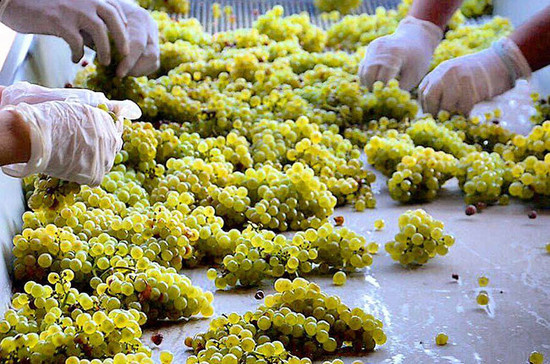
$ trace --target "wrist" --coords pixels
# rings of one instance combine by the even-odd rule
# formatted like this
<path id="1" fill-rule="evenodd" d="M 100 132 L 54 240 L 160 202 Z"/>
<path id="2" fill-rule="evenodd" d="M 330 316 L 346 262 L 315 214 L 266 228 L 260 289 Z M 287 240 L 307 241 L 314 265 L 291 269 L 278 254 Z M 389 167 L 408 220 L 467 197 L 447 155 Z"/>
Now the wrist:
<path id="1" fill-rule="evenodd" d="M 13 111 L 3 110 L 0 113 L 0 122 L 2 126 L 1 135 L 2 135 L 1 140 L 2 145 L 1 148 L 4 152 L 0 159 L 2 165 L 28 162 L 31 156 L 32 149 L 31 145 L 30 128 L 20 115 Z"/>
<path id="2" fill-rule="evenodd" d="M 415 35 L 420 39 L 427 40 L 431 46 L 432 50 L 435 50 L 443 37 L 444 34 L 442 29 L 437 25 L 430 21 L 421 19 L 410 15 L 403 19 L 400 23 L 398 29 L 401 29 L 405 34 L 409 33 L 411 28 L 415 28 L 414 33 L 421 33 Z"/>
<path id="3" fill-rule="evenodd" d="M 528 79 L 531 77 L 532 71 L 527 60 L 516 43 L 509 38 L 502 38 L 502 39 L 492 44 L 492 48 L 505 66 L 509 74 L 511 84 L 515 86 L 515 81 L 519 79 Z"/>

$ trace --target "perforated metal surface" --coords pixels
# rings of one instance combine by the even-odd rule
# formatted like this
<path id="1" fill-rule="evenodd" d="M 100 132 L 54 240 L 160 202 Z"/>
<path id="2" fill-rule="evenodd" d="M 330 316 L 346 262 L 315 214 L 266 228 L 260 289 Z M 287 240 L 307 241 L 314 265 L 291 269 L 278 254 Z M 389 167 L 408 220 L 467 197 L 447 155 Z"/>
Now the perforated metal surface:
<path id="1" fill-rule="evenodd" d="M 196 18 L 200 21 L 206 31 L 210 33 L 252 27 L 254 21 L 261 15 L 276 5 L 284 6 L 286 15 L 306 12 L 310 14 L 312 23 L 326 29 L 332 24 L 332 22 L 321 19 L 320 12 L 314 7 L 313 0 L 219 0 L 215 1 L 207 0 L 191 0 L 190 13 L 185 16 L 177 15 L 176 18 L 182 17 L 185 18 L 191 17 Z M 399 0 L 364 0 L 360 8 L 352 13 L 364 13 L 373 14 L 378 6 L 382 6 L 388 9 L 397 7 Z M 221 7 L 230 6 L 233 8 L 234 22 L 230 22 L 225 15 L 214 21 L 212 14 L 212 6 L 215 2 L 219 3 Z"/>

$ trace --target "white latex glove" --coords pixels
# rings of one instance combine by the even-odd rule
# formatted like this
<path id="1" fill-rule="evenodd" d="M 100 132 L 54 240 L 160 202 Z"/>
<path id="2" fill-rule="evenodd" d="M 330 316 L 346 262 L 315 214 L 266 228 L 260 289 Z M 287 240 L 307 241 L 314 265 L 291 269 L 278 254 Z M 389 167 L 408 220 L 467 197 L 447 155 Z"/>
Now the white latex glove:
<path id="1" fill-rule="evenodd" d="M 47 1 L 37 0 L 1 0 L 0 5 L 0 21 L 16 31 L 22 33 L 42 34 L 53 35 L 63 38 L 69 45 L 71 49 L 73 62 L 78 62 L 83 56 L 84 36 L 92 39 L 98 55 L 99 62 L 104 65 L 110 64 L 111 54 L 109 35 L 111 36 L 120 54 L 124 56 L 129 53 L 127 30 L 127 18 L 116 0 L 51 0 Z"/>
<path id="2" fill-rule="evenodd" d="M 446 61 L 439 65 L 436 69 L 426 76 L 419 87 L 420 100 L 424 111 L 435 115 L 441 110 L 452 112 L 457 112 L 468 115 L 475 105 L 479 102 L 490 99 L 514 87 L 516 80 L 530 77 L 532 72 L 528 63 L 518 46 L 508 37 L 494 43 L 492 47 L 478 53 Z"/>
<path id="3" fill-rule="evenodd" d="M 1 90 L 0 97 L 0 109 L 7 106 L 15 106 L 21 103 L 32 104 L 37 104 L 50 101 L 71 101 L 78 102 L 95 107 L 103 103 L 116 114 L 120 114 L 129 119 L 136 119 L 141 116 L 141 112 L 138 106 L 134 103 L 130 101 L 112 101 L 106 98 L 104 94 L 100 92 L 94 92 L 86 89 L 66 88 L 48 88 L 26 82 L 18 82 Z"/>
<path id="4" fill-rule="evenodd" d="M 120 5 L 128 20 L 129 52 L 127 56 L 122 59 L 117 68 L 116 73 L 118 77 L 124 77 L 127 75 L 136 77 L 150 74 L 158 69 L 160 65 L 160 57 L 158 28 L 157 24 L 151 16 L 148 11 L 126 0 L 118 0 Z"/>
<path id="5" fill-rule="evenodd" d="M 123 118 L 128 116 L 120 113 L 115 123 L 111 116 L 106 112 L 98 108 L 76 102 L 56 101 L 50 101 L 33 105 L 22 103 L 16 106 L 10 106 L 3 109 L 15 114 L 30 127 L 31 157 L 27 163 L 15 164 L 1 167 L 5 174 L 15 177 L 24 177 L 31 174 L 42 173 L 65 180 L 93 186 L 99 185 L 105 175 L 113 165 L 115 157 L 122 147 Z"/>
<path id="6" fill-rule="evenodd" d="M 359 67 L 359 76 L 362 84 L 370 88 L 377 80 L 385 83 L 394 78 L 399 80 L 400 87 L 406 90 L 410 90 L 416 86 L 430 69 L 430 64 L 433 53 L 443 36 L 441 28 L 430 22 L 409 16 L 400 22 L 399 26 L 393 34 L 379 38 L 370 43 L 367 48 L 365 56 Z"/>

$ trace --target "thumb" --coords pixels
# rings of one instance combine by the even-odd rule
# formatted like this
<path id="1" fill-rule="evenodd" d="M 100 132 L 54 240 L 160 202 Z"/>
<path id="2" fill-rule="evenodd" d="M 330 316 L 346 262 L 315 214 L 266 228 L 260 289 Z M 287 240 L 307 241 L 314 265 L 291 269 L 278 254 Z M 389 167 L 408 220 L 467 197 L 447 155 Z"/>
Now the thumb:
<path id="1" fill-rule="evenodd" d="M 109 101 L 108 106 L 118 117 L 127 119 L 131 120 L 135 120 L 141 117 L 142 113 L 138 105 L 132 101 L 128 100 L 122 101 Z"/>

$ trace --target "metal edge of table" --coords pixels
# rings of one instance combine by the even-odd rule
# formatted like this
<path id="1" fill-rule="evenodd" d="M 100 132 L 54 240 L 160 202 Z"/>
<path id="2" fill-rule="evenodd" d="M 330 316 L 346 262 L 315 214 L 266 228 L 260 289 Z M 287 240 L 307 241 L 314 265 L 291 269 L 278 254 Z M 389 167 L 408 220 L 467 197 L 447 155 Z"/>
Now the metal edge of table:
<path id="1" fill-rule="evenodd" d="M 33 35 L 21 34 L 17 34 L 13 42 L 10 50 L 2 68 L 0 71 L 0 85 L 8 85 L 13 82 L 15 76 L 17 71 L 25 61 L 33 39 Z"/>
<path id="2" fill-rule="evenodd" d="M 0 171 L 0 214 L 0 313 L 2 313 L 8 308 L 11 298 L 12 293 L 11 291 L 12 287 L 10 274 L 13 266 L 12 243 L 13 236 L 22 230 L 22 221 L 21 217 L 25 209 L 24 198 L 20 179 L 12 178 L 5 175 Z M 26 58 L 33 39 L 32 35 L 17 34 L 13 42 L 0 72 L 0 85 L 10 85 L 14 80 L 18 71 L 23 64 Z"/>

